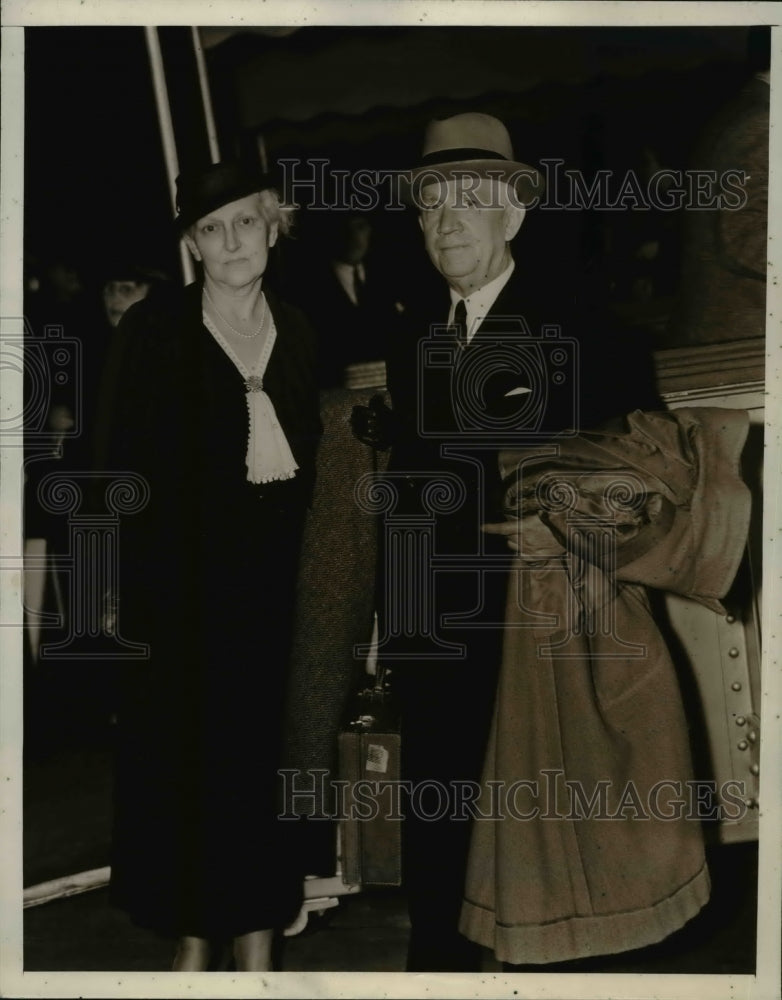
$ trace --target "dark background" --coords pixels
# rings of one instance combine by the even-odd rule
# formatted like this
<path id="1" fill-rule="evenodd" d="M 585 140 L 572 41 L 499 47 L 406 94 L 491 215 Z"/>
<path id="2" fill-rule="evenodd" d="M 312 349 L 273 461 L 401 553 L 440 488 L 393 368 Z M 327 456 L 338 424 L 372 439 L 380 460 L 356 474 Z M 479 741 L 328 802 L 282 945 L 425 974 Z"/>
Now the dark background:
<path id="1" fill-rule="evenodd" d="M 202 29 L 222 155 L 256 150 L 260 134 L 271 162 L 280 157 L 327 157 L 334 168 L 406 169 L 417 162 L 424 127 L 429 119 L 471 109 L 499 115 L 510 129 L 517 157 L 527 162 L 556 156 L 586 175 L 608 166 L 619 177 L 651 160 L 662 168 L 685 169 L 700 128 L 753 71 L 752 54 L 766 28 L 494 28 L 490 27 L 312 28 Z M 68 258 L 90 294 L 106 257 L 130 257 L 180 278 L 179 260 L 169 221 L 172 215 L 143 28 L 39 27 L 26 29 L 25 244 L 28 275 L 55 258 Z M 572 269 L 601 294 L 629 309 L 632 321 L 656 330 L 663 328 L 678 277 L 678 213 L 530 212 L 515 252 L 524 267 Z M 160 34 L 181 164 L 209 158 L 189 28 L 162 28 Z M 421 282 L 429 274 L 415 220 L 409 213 L 375 212 L 376 243 L 401 285 Z M 323 215 L 303 208 L 296 238 L 285 250 L 289 274 L 317 232 Z M 651 269 L 632 260 L 632 246 L 649 235 L 661 241 L 661 252 Z"/>

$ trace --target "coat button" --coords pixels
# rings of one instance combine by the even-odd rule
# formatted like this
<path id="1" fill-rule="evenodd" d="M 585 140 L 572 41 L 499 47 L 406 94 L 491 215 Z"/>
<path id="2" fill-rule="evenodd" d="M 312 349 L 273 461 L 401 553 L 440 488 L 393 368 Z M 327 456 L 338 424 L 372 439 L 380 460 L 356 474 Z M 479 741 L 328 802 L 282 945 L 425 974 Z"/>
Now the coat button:
<path id="1" fill-rule="evenodd" d="M 741 691 L 742 687 L 741 683 L 736 681 L 731 684 L 731 689 L 736 692 Z"/>
<path id="2" fill-rule="evenodd" d="M 743 716 L 738 716 L 735 721 L 737 726 L 744 726 L 746 722 L 746 718 Z"/>
<path id="3" fill-rule="evenodd" d="M 743 751 L 747 749 L 748 747 L 748 742 L 745 740 L 740 740 L 737 744 L 738 749 Z"/>
<path id="4" fill-rule="evenodd" d="M 733 658 L 737 658 L 740 654 L 738 647 L 731 647 L 728 651 L 729 657 Z"/>

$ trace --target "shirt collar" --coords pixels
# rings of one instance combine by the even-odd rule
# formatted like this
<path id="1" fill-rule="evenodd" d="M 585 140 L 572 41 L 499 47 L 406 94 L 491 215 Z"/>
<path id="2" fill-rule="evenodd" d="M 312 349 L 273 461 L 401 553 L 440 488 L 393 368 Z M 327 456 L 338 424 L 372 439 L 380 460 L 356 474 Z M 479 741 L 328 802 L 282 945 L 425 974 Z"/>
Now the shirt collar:
<path id="1" fill-rule="evenodd" d="M 469 343 L 483 320 L 488 313 L 511 276 L 515 267 L 515 262 L 511 259 L 510 264 L 499 276 L 480 288 L 464 299 L 466 310 L 466 326 L 467 342 Z M 462 298 L 452 287 L 450 293 L 451 302 L 448 321 L 449 325 L 453 324 L 455 307 Z"/>
<path id="2" fill-rule="evenodd" d="M 359 263 L 354 265 L 340 261 L 333 261 L 332 264 L 334 273 L 338 281 L 346 293 L 348 297 L 354 305 L 358 304 L 356 285 L 356 276 L 359 282 L 364 283 L 366 279 L 366 275 L 363 263 Z"/>

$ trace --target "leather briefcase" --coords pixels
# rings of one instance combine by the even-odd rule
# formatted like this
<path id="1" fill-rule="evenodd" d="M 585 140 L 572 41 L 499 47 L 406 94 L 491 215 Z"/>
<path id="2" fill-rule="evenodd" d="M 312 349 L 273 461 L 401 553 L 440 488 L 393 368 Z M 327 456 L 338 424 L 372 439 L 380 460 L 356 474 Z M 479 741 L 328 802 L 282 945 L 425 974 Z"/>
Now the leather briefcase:
<path id="1" fill-rule="evenodd" d="M 397 886 L 401 885 L 401 833 L 402 811 L 400 777 L 400 739 L 398 715 L 383 671 L 378 665 L 375 685 L 358 693 L 347 724 L 338 737 L 339 771 L 344 787 L 344 797 L 339 808 L 343 881 L 347 884 Z"/>

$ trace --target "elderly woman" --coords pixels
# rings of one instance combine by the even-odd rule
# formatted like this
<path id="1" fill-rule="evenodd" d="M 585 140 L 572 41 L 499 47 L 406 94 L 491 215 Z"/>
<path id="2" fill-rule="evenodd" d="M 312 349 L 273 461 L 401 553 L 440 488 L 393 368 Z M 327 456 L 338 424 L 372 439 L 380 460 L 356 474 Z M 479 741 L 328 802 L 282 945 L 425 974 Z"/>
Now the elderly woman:
<path id="1" fill-rule="evenodd" d="M 186 288 L 131 306 L 119 327 L 121 357 L 113 380 L 112 466 L 142 475 L 148 495 L 142 510 L 122 521 L 120 560 L 120 628 L 126 640 L 149 644 L 146 657 L 128 662 L 120 711 L 111 897 L 137 923 L 179 939 L 174 970 L 204 970 L 215 963 L 215 948 L 232 941 L 237 970 L 269 969 L 273 930 L 292 922 L 300 908 L 302 879 L 291 851 L 289 829 L 277 817 L 280 732 L 301 528 L 313 485 L 315 453 L 320 432 L 313 335 L 300 313 L 279 301 L 263 283 L 270 250 L 289 220 L 268 180 L 242 164 L 225 162 L 178 178 L 178 228 L 195 260 L 203 264 L 203 278 Z"/>

